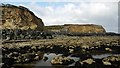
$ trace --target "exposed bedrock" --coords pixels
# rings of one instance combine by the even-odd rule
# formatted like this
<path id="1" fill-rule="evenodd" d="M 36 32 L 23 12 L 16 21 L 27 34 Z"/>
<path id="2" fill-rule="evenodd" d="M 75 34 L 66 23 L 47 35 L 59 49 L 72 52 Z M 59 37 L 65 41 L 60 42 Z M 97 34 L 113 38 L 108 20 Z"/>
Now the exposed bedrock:
<path id="1" fill-rule="evenodd" d="M 0 16 L 0 22 L 2 22 L 0 25 L 0 29 L 17 29 L 28 30 L 26 29 L 38 30 L 42 31 L 44 28 L 44 24 L 42 20 L 43 19 L 41 19 L 36 16 L 35 15 L 33 12 L 26 8 L 22 6 L 16 6 L 8 4 L 4 4 L 0 5 L 0 11 L 3 13 L 0 14 L 1 18 Z"/>

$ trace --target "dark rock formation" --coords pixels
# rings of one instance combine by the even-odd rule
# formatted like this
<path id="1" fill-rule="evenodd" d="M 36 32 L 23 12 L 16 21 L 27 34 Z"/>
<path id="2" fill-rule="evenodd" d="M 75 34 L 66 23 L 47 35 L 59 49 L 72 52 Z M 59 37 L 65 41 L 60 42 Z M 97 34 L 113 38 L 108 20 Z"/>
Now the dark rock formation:
<path id="1" fill-rule="evenodd" d="M 22 6 L 16 6 L 8 4 L 3 4 L 1 5 L 0 6 L 0 11 L 3 13 L 0 14 L 1 18 L 0 16 L 0 20 L 2 23 L 0 25 L 0 29 L 17 29 L 28 30 L 26 29 L 38 30 L 42 31 L 44 27 L 44 24 L 41 19 L 34 15 L 35 14 L 28 9 Z"/>
<path id="2" fill-rule="evenodd" d="M 53 39 L 52 34 L 49 34 L 42 31 L 34 30 L 28 30 L 14 29 L 15 30 L 11 29 L 2 29 L 1 32 L 2 33 L 1 38 L 4 40 L 23 40 L 36 39 L 49 39 L 47 38 L 52 39 L 52 37 Z"/>
<path id="3" fill-rule="evenodd" d="M 43 59 L 45 61 L 49 60 L 47 59 L 49 58 L 45 56 Z"/>
<path id="4" fill-rule="evenodd" d="M 2 50 L 2 58 L 3 68 L 11 67 L 13 64 L 19 64 L 20 63 L 21 64 L 30 63 L 34 61 L 38 61 L 42 59 L 43 59 L 43 57 L 44 53 L 39 51 L 33 50 L 33 49 L 35 48 L 28 46 L 24 46 L 26 47 L 12 48 L 7 48 L 3 47 Z M 31 48 L 32 48 L 33 48 L 32 50 Z"/>

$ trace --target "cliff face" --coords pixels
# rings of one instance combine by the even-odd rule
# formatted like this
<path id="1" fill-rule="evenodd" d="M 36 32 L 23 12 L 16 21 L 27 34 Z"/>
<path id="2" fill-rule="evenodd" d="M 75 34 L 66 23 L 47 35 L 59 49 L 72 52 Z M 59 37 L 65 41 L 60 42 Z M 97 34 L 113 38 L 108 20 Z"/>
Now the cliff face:
<path id="1" fill-rule="evenodd" d="M 55 32 L 53 31 L 58 32 L 62 31 L 67 32 L 72 32 L 85 33 L 102 33 L 106 32 L 104 28 L 100 25 L 90 24 L 78 25 L 80 24 L 64 24 L 66 25 L 52 26 L 46 26 L 47 29 L 52 31 Z"/>
<path id="2" fill-rule="evenodd" d="M 100 25 L 88 24 L 81 25 L 75 24 L 68 24 L 64 25 L 64 30 L 66 30 L 68 32 L 73 32 L 86 33 L 102 33 L 106 32 L 104 28 Z"/>
<path id="3" fill-rule="evenodd" d="M 0 20 L 2 23 L 0 25 L 1 29 L 17 29 L 28 30 L 26 29 L 38 30 L 42 31 L 44 27 L 44 25 L 41 19 L 35 16 L 34 13 L 27 9 L 27 8 L 20 6 L 19 7 L 17 6 L 6 4 L 7 5 L 2 4 L 0 7 L 0 11 L 3 13 L 0 13 L 0 17 L 1 15 Z"/>

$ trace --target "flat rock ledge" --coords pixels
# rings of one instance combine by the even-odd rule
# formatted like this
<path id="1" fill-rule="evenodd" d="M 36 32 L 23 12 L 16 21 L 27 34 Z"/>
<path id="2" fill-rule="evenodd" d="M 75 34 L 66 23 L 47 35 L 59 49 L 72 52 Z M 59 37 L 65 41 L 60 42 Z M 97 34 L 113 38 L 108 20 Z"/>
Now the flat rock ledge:
<path id="1" fill-rule="evenodd" d="M 52 65 L 68 65 L 73 63 L 74 61 L 74 60 L 67 57 L 61 56 L 57 56 L 54 58 L 53 59 L 51 62 Z"/>

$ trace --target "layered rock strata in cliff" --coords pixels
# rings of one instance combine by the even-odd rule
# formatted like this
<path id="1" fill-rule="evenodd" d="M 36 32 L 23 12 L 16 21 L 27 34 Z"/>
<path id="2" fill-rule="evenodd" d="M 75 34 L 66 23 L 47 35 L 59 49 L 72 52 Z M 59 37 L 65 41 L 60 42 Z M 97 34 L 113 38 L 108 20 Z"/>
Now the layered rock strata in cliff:
<path id="1" fill-rule="evenodd" d="M 73 32 L 86 33 L 102 33 L 107 32 L 105 30 L 101 25 L 89 24 L 80 25 L 76 24 L 65 24 L 64 26 L 64 30 L 68 31 L 69 32 Z"/>
<path id="2" fill-rule="evenodd" d="M 66 24 L 64 25 L 60 25 L 50 26 L 46 26 L 46 29 L 54 32 L 62 32 L 60 31 L 64 32 L 77 33 L 105 33 L 106 32 L 104 28 L 100 25 L 90 24 Z"/>
<path id="3" fill-rule="evenodd" d="M 0 17 L 1 15 L 0 19 L 1 23 L 0 25 L 1 29 L 17 29 L 28 30 L 26 29 L 38 30 L 42 31 L 44 27 L 44 23 L 43 23 L 42 19 L 41 19 L 36 16 L 35 15 L 35 14 L 28 9 L 22 6 L 16 6 L 8 4 L 3 4 L 1 5 L 0 6 L 0 12 L 1 10 Z"/>

